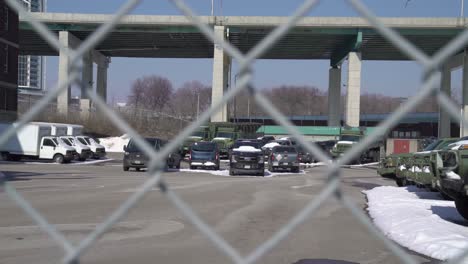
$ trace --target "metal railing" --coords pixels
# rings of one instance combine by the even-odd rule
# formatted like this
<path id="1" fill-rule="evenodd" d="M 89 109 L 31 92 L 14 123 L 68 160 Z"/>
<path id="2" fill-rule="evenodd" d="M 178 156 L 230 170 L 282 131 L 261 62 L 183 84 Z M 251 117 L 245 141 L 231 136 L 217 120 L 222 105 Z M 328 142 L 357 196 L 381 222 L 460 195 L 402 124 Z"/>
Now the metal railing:
<path id="1" fill-rule="evenodd" d="M 431 57 L 427 55 L 392 29 L 386 26 L 359 0 L 347 0 L 350 5 L 373 26 L 375 30 L 407 56 L 418 63 L 423 67 L 424 77 L 418 93 L 403 104 L 370 135 L 366 137 L 338 160 L 329 163 L 327 156 L 321 149 L 305 140 L 296 127 L 263 95 L 252 84 L 252 63 L 270 48 L 319 2 L 318 0 L 305 0 L 286 22 L 275 29 L 245 55 L 226 40 L 216 36 L 211 26 L 207 25 L 181 0 L 172 0 L 173 4 L 212 42 L 222 47 L 227 54 L 237 61 L 239 68 L 238 76 L 235 87 L 228 90 L 222 99 L 202 114 L 159 152 L 155 152 L 134 129 L 117 114 L 93 91 L 88 89 L 86 93 L 98 108 L 101 113 L 105 115 L 124 133 L 135 139 L 136 144 L 150 157 L 149 173 L 150 177 L 115 210 L 105 221 L 101 223 L 77 245 L 73 245 L 67 239 L 18 193 L 14 186 L 4 179 L 0 179 L 4 192 L 34 220 L 64 251 L 63 263 L 78 263 L 80 257 L 93 245 L 155 186 L 159 187 L 161 191 L 199 231 L 207 237 L 215 247 L 225 254 L 235 263 L 254 263 L 284 239 L 299 225 L 305 221 L 329 198 L 334 197 L 377 238 L 404 263 L 416 263 L 415 259 L 404 250 L 387 238 L 373 225 L 363 210 L 359 207 L 340 190 L 341 166 L 353 160 L 372 143 L 385 134 L 408 113 L 413 110 L 426 98 L 431 95 L 436 95 L 439 103 L 454 119 L 461 120 L 460 111 L 445 94 L 439 91 L 441 75 L 437 69 L 454 54 L 468 43 L 468 30 L 465 31 Z M 162 176 L 165 158 L 201 125 L 209 121 L 211 115 L 217 112 L 243 90 L 247 90 L 261 108 L 265 111 L 290 134 L 296 138 L 306 149 L 328 165 L 326 175 L 328 182 L 321 192 L 287 223 L 267 240 L 246 256 L 242 255 L 198 216 L 196 212 L 168 185 Z M 70 60 L 70 78 L 65 82 L 60 82 L 17 121 L 19 125 L 0 135 L 0 146 L 10 138 L 22 127 L 33 118 L 72 83 L 87 88 L 79 79 L 80 75 L 79 61 L 84 54 L 96 46 L 119 22 L 127 14 L 137 6 L 140 0 L 128 0 L 108 22 L 103 24 L 74 50 L 69 49 L 68 53 Z M 58 51 L 64 50 L 57 37 L 42 24 L 34 19 L 16 0 L 7 0 L 8 5 L 20 13 L 45 40 L 52 47 Z M 463 254 L 454 259 L 449 263 L 461 263 L 468 255 L 467 249 Z M 468 126 L 468 122 L 462 123 Z"/>

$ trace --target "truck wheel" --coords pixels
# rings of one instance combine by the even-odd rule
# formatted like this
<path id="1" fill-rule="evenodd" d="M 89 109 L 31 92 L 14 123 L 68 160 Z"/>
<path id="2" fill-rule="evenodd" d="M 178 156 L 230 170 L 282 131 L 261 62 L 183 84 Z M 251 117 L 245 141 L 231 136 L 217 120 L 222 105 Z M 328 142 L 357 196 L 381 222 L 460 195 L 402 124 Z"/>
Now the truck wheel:
<path id="1" fill-rule="evenodd" d="M 194 166 L 190 166 L 190 170 L 195 170 L 197 168 Z"/>
<path id="2" fill-rule="evenodd" d="M 176 169 L 180 169 L 180 165 L 181 167 L 180 163 L 181 165 L 180 160 L 179 162 L 175 167 Z"/>
<path id="3" fill-rule="evenodd" d="M 136 171 L 140 171 L 140 168 L 136 167 L 138 168 L 135 168 Z"/>
<path id="4" fill-rule="evenodd" d="M 444 200 L 451 201 L 454 199 L 452 198 L 446 194 L 442 192 L 440 192 L 440 194 Z"/>
<path id="5" fill-rule="evenodd" d="M 229 170 L 229 175 L 232 176 L 236 175 L 235 174 L 235 171 L 232 169 Z"/>
<path id="6" fill-rule="evenodd" d="M 293 167 L 293 172 L 295 173 L 299 173 L 300 169 L 299 167 L 295 167 L 294 169 Z"/>
<path id="7" fill-rule="evenodd" d="M 129 171 L 129 167 L 125 166 L 123 166 L 123 171 Z"/>
<path id="8" fill-rule="evenodd" d="M 468 200 L 461 198 L 457 198 L 459 199 L 455 199 L 455 203 L 457 211 L 466 219 L 468 220 Z"/>
<path id="9" fill-rule="evenodd" d="M 64 162 L 64 156 L 61 154 L 55 154 L 53 158 L 54 162 L 61 164 L 65 163 Z"/>
<path id="10" fill-rule="evenodd" d="M 82 157 L 81 157 L 77 160 L 81 161 L 85 161 L 87 159 Z"/>
<path id="11" fill-rule="evenodd" d="M 396 177 L 395 179 L 396 183 L 399 187 L 403 187 L 407 185 L 408 185 L 406 178 L 402 178 Z"/>

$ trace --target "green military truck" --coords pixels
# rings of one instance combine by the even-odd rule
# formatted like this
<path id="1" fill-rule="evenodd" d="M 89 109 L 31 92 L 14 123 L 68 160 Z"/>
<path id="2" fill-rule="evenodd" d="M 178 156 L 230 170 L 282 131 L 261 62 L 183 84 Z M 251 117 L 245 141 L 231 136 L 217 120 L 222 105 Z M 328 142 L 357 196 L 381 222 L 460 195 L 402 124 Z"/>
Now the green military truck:
<path id="1" fill-rule="evenodd" d="M 262 125 L 258 123 L 241 123 L 219 122 L 212 122 L 209 125 L 210 134 L 214 137 L 210 140 L 217 144 L 220 151 L 220 156 L 227 157 L 229 152 L 230 147 L 232 146 L 237 139 L 246 138 L 256 138 L 256 133 L 257 129 Z"/>
<path id="2" fill-rule="evenodd" d="M 347 151 L 353 147 L 353 145 L 357 144 L 362 138 L 374 130 L 371 128 L 359 128 L 343 127 L 340 131 L 339 139 L 331 150 L 331 154 L 333 159 L 337 159 L 343 155 Z M 379 161 L 380 157 L 380 153 L 383 146 L 383 142 L 379 141 L 369 146 L 366 151 L 362 152 L 360 157 L 355 160 L 354 162 L 362 163 L 367 162 L 375 162 Z"/>
<path id="3" fill-rule="evenodd" d="M 210 127 L 208 126 L 202 126 L 184 141 L 182 148 L 182 154 L 184 158 L 187 153 L 188 153 L 191 145 L 196 142 L 203 141 L 210 141 L 212 137 L 211 138 L 210 131 Z"/>
<path id="4" fill-rule="evenodd" d="M 435 141 L 429 145 L 422 151 L 403 156 L 398 156 L 395 168 L 395 180 L 398 186 L 404 186 L 410 184 L 414 184 L 420 187 L 426 187 L 432 189 L 436 189 L 436 180 L 438 176 L 437 163 L 437 153 L 442 150 L 444 150 L 452 144 L 460 140 L 457 138 L 448 138 L 444 139 L 440 139 Z"/>
<path id="5" fill-rule="evenodd" d="M 458 211 L 464 218 L 468 220 L 468 145 L 462 145 L 457 149 L 453 149 L 441 151 L 437 154 L 437 164 L 438 176 L 436 180 L 436 186 L 443 196 L 447 196 L 455 201 L 455 205 Z"/>

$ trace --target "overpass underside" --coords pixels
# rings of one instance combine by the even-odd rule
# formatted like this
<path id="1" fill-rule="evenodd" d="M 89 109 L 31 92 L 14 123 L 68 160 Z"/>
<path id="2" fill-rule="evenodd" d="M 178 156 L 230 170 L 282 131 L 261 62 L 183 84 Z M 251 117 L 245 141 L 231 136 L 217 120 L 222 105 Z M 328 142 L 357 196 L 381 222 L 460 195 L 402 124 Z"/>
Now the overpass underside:
<path id="1" fill-rule="evenodd" d="M 309 17 L 301 20 L 296 27 L 260 57 L 261 59 L 330 60 L 329 83 L 329 102 L 328 125 L 342 125 L 359 126 L 361 74 L 362 60 L 390 60 L 394 61 L 409 60 L 407 56 L 381 36 L 361 18 L 315 18 Z M 220 101 L 230 82 L 231 59 L 220 47 L 216 47 L 195 27 L 185 17 L 171 16 L 129 16 L 106 37 L 84 61 L 83 80 L 92 80 L 92 62 L 98 63 L 98 92 L 105 97 L 106 91 L 107 67 L 111 57 L 159 58 L 213 58 L 213 87 L 212 102 Z M 383 18 L 383 22 L 394 29 L 428 55 L 432 55 L 447 44 L 465 29 L 464 21 L 458 19 L 408 18 Z M 275 17 L 201 17 L 202 21 L 211 25 L 218 36 L 223 37 L 244 53 L 248 52 L 287 18 Z M 35 15 L 57 34 L 63 43 L 78 43 L 88 37 L 98 26 L 110 17 L 105 15 L 65 14 L 50 14 L 44 13 Z M 20 22 L 20 54 L 60 56 L 62 62 L 59 67 L 59 75 L 66 79 L 68 73 L 65 58 L 50 46 L 25 22 Z M 468 72 L 466 54 L 465 50 L 460 50 L 452 59 L 438 69 L 443 73 L 441 89 L 450 94 L 450 71 L 463 66 L 463 109 L 468 117 Z M 340 104 L 342 65 L 346 60 L 348 64 L 348 79 L 346 80 L 347 94 L 344 112 L 344 120 L 341 120 L 342 112 Z M 450 135 L 450 119 L 447 113 L 440 110 L 439 136 L 444 137 Z M 228 108 L 224 107 L 220 112 L 212 116 L 212 121 L 227 121 L 229 116 Z M 61 112 L 66 113 L 70 94 L 59 96 L 59 109 L 62 104 Z M 461 131 L 463 135 L 467 135 L 468 131 Z M 82 105 L 89 106 L 89 100 Z"/>

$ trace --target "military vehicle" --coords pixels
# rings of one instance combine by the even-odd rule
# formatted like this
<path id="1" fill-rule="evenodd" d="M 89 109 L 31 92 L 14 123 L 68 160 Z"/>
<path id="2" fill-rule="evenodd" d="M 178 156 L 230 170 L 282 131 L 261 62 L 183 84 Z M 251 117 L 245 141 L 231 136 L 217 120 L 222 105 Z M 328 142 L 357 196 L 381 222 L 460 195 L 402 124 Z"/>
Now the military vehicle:
<path id="1" fill-rule="evenodd" d="M 343 155 L 347 151 L 352 148 L 352 146 L 356 144 L 366 135 L 370 133 L 373 130 L 369 128 L 359 128 L 343 127 L 340 131 L 339 139 L 336 143 L 331 150 L 331 154 L 333 159 L 337 159 Z M 369 146 L 354 162 L 358 163 L 371 162 L 375 162 L 379 161 L 381 148 L 383 147 L 383 141 L 379 141 Z"/>
<path id="2" fill-rule="evenodd" d="M 237 139 L 244 138 L 257 138 L 256 133 L 257 129 L 262 125 L 258 123 L 241 123 L 219 122 L 212 122 L 209 125 L 210 134 L 214 137 L 210 140 L 217 144 L 220 152 L 220 156 L 224 157 L 228 157 L 229 150 Z"/>
<path id="3" fill-rule="evenodd" d="M 436 188 L 435 184 L 438 176 L 437 164 L 437 153 L 460 140 L 457 138 L 447 138 L 445 139 L 440 139 L 427 146 L 423 151 L 409 154 L 403 157 L 401 156 L 397 157 L 397 166 L 395 176 L 395 180 L 398 186 L 404 186 L 410 184 L 414 184 L 420 187 L 426 187 L 432 189 Z"/>
<path id="4" fill-rule="evenodd" d="M 210 141 L 211 139 L 209 126 L 201 126 L 198 130 L 194 132 L 191 136 L 186 139 L 183 144 L 181 153 L 183 158 L 189 152 L 190 148 L 191 145 L 196 142 L 205 141 Z"/>
<path id="5" fill-rule="evenodd" d="M 448 196 L 455 201 L 455 205 L 458 211 L 464 218 L 468 220 L 468 145 L 461 145 L 458 149 L 454 150 L 453 149 L 441 151 L 437 154 L 438 176 L 436 180 L 436 186 L 443 196 Z"/>

